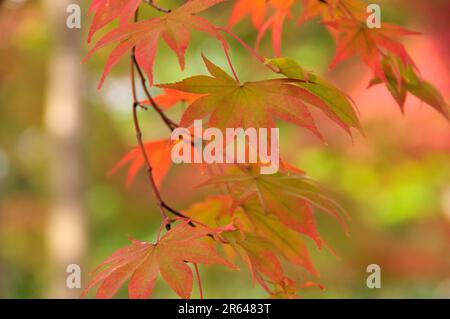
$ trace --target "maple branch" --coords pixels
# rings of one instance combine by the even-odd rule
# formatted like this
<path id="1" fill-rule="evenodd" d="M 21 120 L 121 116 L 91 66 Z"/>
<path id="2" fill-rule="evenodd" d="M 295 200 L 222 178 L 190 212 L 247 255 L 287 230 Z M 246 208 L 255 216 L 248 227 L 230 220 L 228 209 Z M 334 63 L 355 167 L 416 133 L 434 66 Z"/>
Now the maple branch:
<path id="1" fill-rule="evenodd" d="M 158 205 L 161 216 L 164 220 L 167 229 L 170 229 L 170 222 L 168 222 L 169 219 L 163 208 L 161 196 L 154 179 L 152 172 L 153 169 L 151 164 L 142 139 L 142 133 L 138 116 L 137 111 L 139 104 L 137 100 L 136 88 L 135 79 L 135 72 L 134 59 L 132 59 L 131 64 L 131 79 L 133 99 L 133 120 L 136 133 L 136 136 L 140 150 L 147 168 L 148 176 L 150 183 L 152 187 L 153 193 L 158 202 Z M 133 47 L 133 58 L 134 56 L 135 50 Z"/>
<path id="2" fill-rule="evenodd" d="M 192 227 L 196 227 L 193 221 L 187 216 L 174 209 L 164 201 L 158 189 L 152 173 L 153 169 L 143 142 L 139 119 L 137 112 L 137 108 L 140 107 L 145 110 L 148 110 L 148 107 L 139 102 L 137 95 L 135 73 L 136 69 L 140 79 L 141 85 L 149 102 L 159 115 L 168 128 L 173 132 L 179 125 L 169 118 L 166 115 L 153 98 L 147 86 L 146 78 L 137 61 L 135 52 L 137 48 L 133 47 L 131 57 L 131 79 L 133 102 L 133 118 L 138 144 L 147 167 L 148 176 L 151 184 L 154 195 L 158 203 L 158 205 L 163 222 L 167 230 L 170 230 L 170 226 L 172 221 L 167 215 L 164 210 L 166 210 L 179 217 L 190 221 L 187 223 Z M 144 2 L 149 4 L 160 12 L 170 13 L 171 11 L 159 7 L 151 0 L 144 0 Z M 237 76 L 233 67 L 224 45 L 225 53 L 231 68 L 238 82 Z M 134 18 L 134 22 L 137 22 L 139 17 L 139 10 L 136 10 Z M 161 230 L 158 235 L 159 240 Z"/>
<path id="3" fill-rule="evenodd" d="M 138 144 L 147 167 L 148 176 L 150 181 L 155 198 L 157 199 L 158 205 L 163 222 L 167 229 L 169 230 L 171 221 L 165 212 L 164 209 L 181 218 L 188 219 L 188 217 L 167 205 L 163 200 L 155 181 L 152 173 L 153 169 L 142 139 L 142 133 L 137 112 L 137 108 L 140 107 L 147 110 L 147 107 L 138 102 L 136 86 L 135 71 L 136 69 L 141 80 L 141 84 L 148 99 L 153 107 L 158 113 L 167 126 L 173 131 L 178 125 L 165 115 L 161 108 L 156 104 L 149 91 L 146 84 L 146 78 L 138 64 L 135 53 L 135 48 L 133 46 L 131 58 L 131 79 L 133 102 L 133 118 Z M 136 23 L 138 19 L 138 11 L 137 9 L 134 19 Z M 195 227 L 192 221 L 189 221 L 189 225 Z"/>
<path id="4" fill-rule="evenodd" d="M 166 125 L 172 131 L 178 127 L 178 124 L 177 124 L 166 115 L 163 111 L 157 104 L 151 95 L 146 83 L 147 82 L 144 74 L 142 70 L 138 64 L 135 54 L 135 50 L 133 48 L 132 58 L 132 62 L 138 73 L 141 83 L 141 85 L 144 91 L 146 96 L 153 108 L 159 115 Z"/>
<path id="5" fill-rule="evenodd" d="M 164 8 L 155 3 L 155 1 L 153 0 L 143 0 L 143 2 L 149 5 L 155 9 L 160 12 L 166 13 L 167 14 L 171 12 L 171 10 L 169 9 Z"/>
<path id="6" fill-rule="evenodd" d="M 163 208 L 167 209 L 168 211 L 177 216 L 184 219 L 189 219 L 189 217 L 179 212 L 168 205 L 163 201 L 162 200 L 162 204 Z M 189 220 L 188 224 L 193 227 L 196 227 L 192 220 Z"/>

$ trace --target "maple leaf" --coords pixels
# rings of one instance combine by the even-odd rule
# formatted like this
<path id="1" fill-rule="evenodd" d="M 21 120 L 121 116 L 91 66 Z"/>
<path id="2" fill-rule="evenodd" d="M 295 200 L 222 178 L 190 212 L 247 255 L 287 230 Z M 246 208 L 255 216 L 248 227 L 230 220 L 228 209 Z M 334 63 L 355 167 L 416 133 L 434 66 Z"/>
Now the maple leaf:
<path id="1" fill-rule="evenodd" d="M 258 31 L 258 35 L 256 45 L 258 47 L 261 40 L 268 30 L 272 28 L 272 42 L 276 56 L 281 55 L 281 39 L 283 26 L 285 19 L 291 15 L 291 9 L 295 1 L 293 0 L 238 0 L 234 7 L 228 24 L 230 28 L 232 27 L 245 17 L 251 14 L 251 19 L 254 26 Z M 270 8 L 274 10 L 270 17 L 266 21 L 265 17 Z"/>
<path id="2" fill-rule="evenodd" d="M 162 109 L 165 110 L 170 108 L 175 105 L 179 103 L 183 103 L 190 104 L 200 97 L 199 95 L 179 91 L 171 89 L 164 89 L 164 93 L 156 96 L 153 98 L 155 103 Z M 152 106 L 151 102 L 147 100 L 142 102 L 142 104 Z"/>
<path id="3" fill-rule="evenodd" d="M 130 298 L 149 298 L 153 291 L 156 280 L 159 274 L 174 291 L 183 299 L 189 299 L 192 291 L 193 279 L 192 270 L 185 262 L 212 265 L 216 264 L 228 266 L 234 270 L 235 267 L 219 255 L 213 246 L 206 242 L 204 236 L 214 233 L 212 229 L 200 226 L 190 227 L 187 222 L 183 222 L 169 231 L 155 244 L 133 240 L 131 245 L 118 250 L 98 267 L 97 274 L 86 287 L 81 295 L 82 299 L 94 286 L 99 285 L 95 298 L 112 298 L 120 287 L 131 277 L 128 288 Z"/>
<path id="4" fill-rule="evenodd" d="M 243 260 L 252 274 L 253 281 L 257 281 L 271 296 L 274 292 L 267 286 L 268 282 L 276 287 L 282 287 L 286 281 L 281 264 L 278 257 L 282 257 L 291 263 L 305 268 L 314 275 L 318 277 L 318 273 L 313 264 L 306 246 L 301 237 L 297 232 L 279 222 L 277 215 L 266 214 L 262 209 L 258 201 L 253 198 L 240 204 L 235 204 L 233 198 L 227 195 L 209 196 L 205 201 L 195 204 L 184 212 L 187 216 L 205 223 L 210 227 L 215 227 L 232 223 L 238 231 L 228 232 L 222 235 L 228 242 L 227 246 L 231 246 Z M 314 222 L 310 225 L 308 220 L 305 225 L 317 234 Z M 292 214 L 300 213 L 296 207 Z"/>
<path id="5" fill-rule="evenodd" d="M 172 144 L 171 141 L 165 140 L 159 140 L 146 143 L 144 145 L 147 155 L 152 166 L 152 172 L 156 185 L 159 186 L 169 170 L 172 162 L 171 155 L 171 148 Z M 129 152 L 109 171 L 108 175 L 111 175 L 124 166 L 130 164 L 127 175 L 126 182 L 126 186 L 129 187 L 135 178 L 138 172 L 145 164 L 145 160 L 142 154 L 140 147 L 135 147 Z"/>
<path id="6" fill-rule="evenodd" d="M 150 19 L 136 23 L 122 25 L 108 33 L 98 41 L 86 57 L 85 61 L 96 51 L 112 43 L 119 43 L 110 55 L 107 62 L 101 79 L 98 87 L 100 88 L 111 69 L 125 54 L 135 48 L 136 59 L 139 65 L 146 73 L 152 86 L 153 83 L 153 66 L 156 54 L 159 39 L 162 38 L 170 48 L 177 56 L 181 69 L 184 69 L 185 63 L 185 55 L 190 39 L 190 32 L 194 29 L 208 34 L 217 38 L 226 49 L 227 47 L 225 41 L 216 27 L 207 20 L 197 15 L 196 14 L 226 0 L 191 0 L 178 8 L 163 16 Z"/>
<path id="7" fill-rule="evenodd" d="M 346 224 L 341 217 L 342 209 L 333 201 L 326 196 L 316 183 L 303 175 L 291 173 L 287 174 L 261 175 L 257 174 L 256 170 L 233 168 L 221 175 L 213 177 L 207 181 L 203 185 L 227 183 L 231 188 L 233 200 L 237 203 L 232 213 L 235 218 L 239 218 L 239 229 L 246 234 L 250 233 L 267 239 L 273 246 L 272 252 L 283 256 L 290 262 L 305 268 L 315 276 L 319 275 L 312 262 L 306 245 L 298 233 L 306 235 L 315 241 L 318 247 L 322 247 L 323 242 L 317 230 L 312 210 L 312 205 L 330 214 L 337 219 L 346 230 Z M 241 207 L 246 217 L 242 217 L 236 207 Z M 217 221 L 224 213 L 210 217 Z M 217 204 L 215 212 L 223 211 L 224 204 L 221 210 L 217 210 Z M 204 204 L 211 205 L 211 201 Z M 195 218 L 199 218 L 198 212 Z"/>
<path id="8" fill-rule="evenodd" d="M 345 123 L 335 114 L 335 109 L 329 106 L 328 102 L 322 99 L 311 90 L 298 85 L 299 79 L 275 79 L 253 82 L 239 83 L 220 68 L 203 56 L 203 60 L 211 76 L 194 76 L 172 84 L 159 84 L 158 87 L 174 89 L 185 92 L 204 95 L 190 105 L 183 114 L 180 125 L 188 128 L 195 120 L 204 118 L 209 115 L 208 125 L 222 129 L 229 127 L 256 128 L 274 128 L 274 117 L 308 129 L 321 139 L 322 137 L 315 124 L 307 104 L 317 107 L 322 110 L 333 120 L 346 127 L 350 125 L 355 126 L 355 123 Z"/>
<path id="9" fill-rule="evenodd" d="M 254 27 L 259 28 L 264 22 L 267 10 L 267 0 L 237 0 L 233 8 L 228 24 L 230 28 L 232 27 L 248 15 L 251 15 L 251 19 Z"/>
<path id="10" fill-rule="evenodd" d="M 376 77 L 370 82 L 369 87 L 376 84 L 385 83 L 387 88 L 398 104 L 402 112 L 404 112 L 404 105 L 408 92 L 412 94 L 434 108 L 443 115 L 446 119 L 450 120 L 450 108 L 439 91 L 430 83 L 424 80 L 419 76 L 414 68 L 410 65 L 405 66 L 399 58 L 391 55 L 390 55 L 383 58 L 383 69 L 386 76 L 386 81 Z"/>
<path id="11" fill-rule="evenodd" d="M 257 233 L 271 242 L 277 253 L 285 258 L 290 262 L 296 265 L 303 267 L 309 271 L 312 275 L 319 276 L 319 273 L 314 266 L 305 243 L 301 237 L 297 232 L 306 233 L 304 226 L 308 227 L 307 233 L 313 232 L 316 240 L 321 241 L 316 228 L 312 215 L 308 217 L 308 220 L 303 220 L 302 212 L 304 208 L 286 207 L 279 211 L 270 210 L 274 215 L 266 214 L 261 206 L 261 204 L 254 200 L 250 200 L 241 206 L 250 219 Z M 295 220 L 296 226 L 286 225 L 286 220 L 283 214 L 289 214 Z M 278 209 L 286 202 L 282 200 L 279 200 Z M 303 227 L 298 227 L 300 220 Z M 293 210 L 288 213 L 286 208 Z M 312 221 L 312 225 L 307 224 Z"/>
<path id="12" fill-rule="evenodd" d="M 201 185 L 220 184 L 229 183 L 233 192 L 233 197 L 240 203 L 244 203 L 249 198 L 256 195 L 262 207 L 266 212 L 270 212 L 280 217 L 280 220 L 293 229 L 309 235 L 312 233 L 304 230 L 308 228 L 311 229 L 302 219 L 310 223 L 308 217 L 297 217 L 288 214 L 295 214 L 295 203 L 289 202 L 291 200 L 299 200 L 304 201 L 336 218 L 346 231 L 346 224 L 344 220 L 341 216 L 344 212 L 342 208 L 334 201 L 325 195 L 324 192 L 318 184 L 307 176 L 290 172 L 286 173 L 279 172 L 271 175 L 260 175 L 258 170 L 254 167 L 250 167 L 244 168 L 232 168 L 220 175 L 214 176 Z M 313 234 L 312 238 L 317 242 L 317 238 Z"/>
<path id="13" fill-rule="evenodd" d="M 233 209 L 233 201 L 231 197 L 226 195 L 217 195 L 213 196 L 210 196 L 200 202 L 194 204 L 182 213 L 194 220 L 200 221 L 209 227 L 214 228 L 223 226 L 230 223 Z"/>
<path id="14" fill-rule="evenodd" d="M 247 233 L 244 235 L 238 231 L 225 233 L 224 236 L 242 259 L 244 261 L 252 275 L 253 282 L 257 281 L 270 295 L 271 290 L 267 287 L 265 277 L 271 282 L 282 282 L 284 279 L 284 272 L 281 264 L 277 256 L 273 251 L 274 248 L 270 241 L 260 236 Z"/>
<path id="15" fill-rule="evenodd" d="M 328 0 L 324 1 L 316 0 L 301 0 L 302 4 L 302 13 L 298 21 L 299 25 L 319 15 L 323 20 L 332 20 L 347 16 L 350 14 L 354 17 L 358 17 L 360 19 L 364 19 L 367 15 L 366 11 L 367 5 L 364 1 L 358 0 Z"/>
<path id="16" fill-rule="evenodd" d="M 120 25 L 126 24 L 133 16 L 142 1 L 143 0 L 93 0 L 89 8 L 89 14 L 93 14 L 95 11 L 95 14 L 89 31 L 88 42 L 90 42 L 95 33 L 102 28 L 117 18 L 120 20 Z"/>
<path id="17" fill-rule="evenodd" d="M 281 46 L 283 26 L 286 19 L 287 18 L 291 17 L 291 6 L 293 3 L 293 1 L 286 1 L 287 3 L 276 4 L 276 11 L 259 29 L 257 38 L 256 43 L 256 47 L 259 48 L 260 43 L 265 34 L 270 27 L 272 30 L 271 36 L 273 48 L 276 56 L 281 56 Z"/>
<path id="18" fill-rule="evenodd" d="M 318 232 L 311 204 L 304 200 L 283 196 L 275 199 L 274 194 L 264 194 L 265 196 L 260 198 L 256 196 L 244 199 L 240 204 L 246 214 L 250 214 L 250 217 L 254 223 L 259 225 L 258 228 L 266 235 L 273 237 L 276 233 L 272 234 L 267 230 L 280 229 L 286 227 L 290 229 L 282 231 L 278 234 L 291 234 L 293 238 L 297 237 L 291 230 L 305 235 L 313 239 L 320 249 L 323 243 Z M 317 272 L 312 269 L 312 263 L 309 262 L 309 258 L 306 251 L 304 256 L 306 262 L 302 261 L 297 263 L 303 266 L 307 265 L 310 271 L 315 274 Z M 303 244 L 297 244 L 290 245 L 299 249 L 305 248 Z M 258 200 L 261 198 L 264 202 L 262 203 Z"/>
<path id="19" fill-rule="evenodd" d="M 388 23 L 383 23 L 381 28 L 376 28 L 370 29 L 365 22 L 354 19 L 343 18 L 333 21 L 324 23 L 340 32 L 336 38 L 337 44 L 336 55 L 329 67 L 334 68 L 338 63 L 354 55 L 359 56 L 373 71 L 375 75 L 385 81 L 386 77 L 383 71 L 382 62 L 382 58 L 386 53 L 390 53 L 399 57 L 405 65 L 414 65 L 414 64 L 403 45 L 396 40 L 396 38 L 407 35 L 416 35 L 421 33 L 414 32 L 404 29 L 396 25 Z"/>
<path id="20" fill-rule="evenodd" d="M 309 100 L 313 104 L 319 107 L 324 112 L 334 121 L 344 129 L 350 133 L 349 127 L 354 127 L 362 131 L 361 125 L 355 110 L 353 101 L 343 92 L 325 80 L 314 74 L 303 70 L 300 65 L 293 60 L 288 58 L 278 58 L 267 60 L 267 63 L 278 68 L 279 72 L 289 78 L 303 80 L 303 81 L 295 83 L 310 93 L 310 95 L 305 95 L 305 99 Z"/>
<path id="21" fill-rule="evenodd" d="M 232 223 L 245 233 L 250 233 L 267 239 L 273 246 L 273 250 L 295 264 L 304 267 L 314 275 L 319 275 L 312 263 L 306 246 L 297 232 L 303 233 L 315 240 L 319 248 L 322 242 L 316 228 L 312 210 L 305 202 L 299 200 L 296 202 L 297 206 L 287 207 L 280 207 L 279 203 L 275 208 L 278 211 L 268 215 L 263 209 L 260 203 L 255 197 L 248 199 L 240 203 L 235 203 L 232 197 L 223 195 L 211 196 L 199 203 L 195 204 L 183 213 L 195 220 L 200 220 L 210 227 L 218 227 Z M 242 192 L 239 186 L 237 192 Z"/>

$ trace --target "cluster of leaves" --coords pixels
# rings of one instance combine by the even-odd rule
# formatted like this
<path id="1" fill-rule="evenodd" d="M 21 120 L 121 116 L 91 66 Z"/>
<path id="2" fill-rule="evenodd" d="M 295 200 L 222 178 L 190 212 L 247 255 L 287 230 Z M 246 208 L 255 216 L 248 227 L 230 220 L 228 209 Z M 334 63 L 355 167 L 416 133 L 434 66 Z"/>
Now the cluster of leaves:
<path id="1" fill-rule="evenodd" d="M 313 18 L 319 17 L 335 39 L 337 47 L 335 59 L 329 64 L 332 70 L 338 63 L 352 56 L 358 56 L 373 70 L 374 78 L 369 85 L 384 83 L 400 107 L 403 113 L 407 93 L 409 92 L 434 108 L 449 120 L 450 118 L 449 106 L 434 85 L 421 78 L 417 68 L 404 47 L 398 40 L 403 36 L 420 34 L 383 21 L 380 28 L 369 28 L 367 21 L 372 18 L 367 11 L 367 4 L 361 0 L 268 0 L 238 0 L 235 6 L 230 20 L 231 27 L 249 14 L 254 25 L 258 32 L 257 45 L 268 29 L 272 28 L 272 39 L 274 50 L 277 56 L 281 55 L 281 43 L 283 24 L 286 18 L 292 18 L 292 8 L 300 1 L 302 5 L 302 13 L 296 24 L 300 25 Z"/>
<path id="2" fill-rule="evenodd" d="M 129 186 L 140 169 L 146 165 L 163 218 L 163 222 L 155 244 L 131 240 L 132 244 L 115 252 L 97 270 L 97 274 L 87 286 L 83 295 L 99 284 L 96 297 L 111 298 L 129 278 L 129 296 L 133 298 L 150 298 L 158 273 L 181 298 L 190 298 L 193 284 L 192 270 L 186 263 L 191 263 L 199 277 L 197 264 L 219 264 L 234 269 L 237 257 L 248 267 L 253 279 L 272 297 L 290 298 L 297 297 L 297 288 L 319 285 L 307 279 L 291 278 L 284 266 L 304 268 L 312 276 L 318 276 L 304 241 L 306 237 L 312 239 L 320 250 L 325 244 L 317 229 L 314 216 L 315 210 L 327 212 L 346 228 L 340 206 L 328 197 L 320 187 L 303 172 L 280 160 L 281 171 L 273 175 L 259 175 L 260 162 L 252 165 L 232 164 L 212 164 L 218 168 L 209 170 L 210 178 L 202 186 L 214 186 L 223 191 L 221 195 L 212 196 L 184 211 L 178 211 L 165 204 L 158 187 L 171 166 L 171 148 L 176 143 L 186 143 L 186 138 L 175 141 L 168 139 L 146 142 L 142 141 L 136 108 L 155 109 L 172 131 L 178 125 L 165 116 L 164 111 L 182 103 L 188 105 L 181 118 L 180 126 L 189 128 L 196 119 L 207 119 L 208 126 L 219 128 L 275 128 L 275 120 L 282 120 L 308 130 L 323 141 L 310 110 L 315 107 L 351 135 L 352 129 L 361 130 L 355 107 L 347 95 L 321 77 L 306 71 L 292 59 L 280 57 L 265 60 L 229 29 L 216 26 L 197 14 L 227 0 L 191 0 L 174 10 L 168 10 L 149 0 L 93 0 L 90 11 L 95 14 L 89 36 L 89 41 L 95 33 L 114 20 L 119 19 L 119 25 L 100 39 L 87 56 L 110 44 L 115 46 L 108 59 L 100 86 L 113 66 L 125 56 L 131 54 L 134 103 L 133 115 L 139 145 L 123 157 L 110 172 L 129 164 L 127 182 Z M 409 32 L 389 24 L 379 30 L 368 30 L 362 22 L 363 3 L 358 0 L 339 0 L 316 1 L 302 0 L 304 11 L 298 22 L 302 23 L 313 16 L 321 16 L 329 28 L 337 30 L 338 53 L 333 65 L 352 54 L 358 54 L 374 70 L 375 78 L 371 84 L 385 82 L 399 104 L 403 105 L 406 92 L 411 92 L 447 115 L 442 97 L 430 84 L 421 80 L 404 48 L 392 38 Z M 165 91 L 159 96 L 152 98 L 146 85 L 145 74 L 153 87 L 153 69 L 158 43 L 161 38 L 177 56 L 182 70 L 185 65 L 185 55 L 192 29 L 218 39 L 228 60 L 232 76 L 204 56 L 202 57 L 209 75 L 197 75 L 175 83 L 155 85 Z M 280 53 L 282 24 L 290 16 L 295 0 L 237 0 L 231 15 L 229 28 L 249 14 L 258 30 L 258 42 L 270 27 L 276 53 Z M 279 77 L 241 83 L 233 67 L 223 33 L 231 35 L 268 69 L 277 73 Z M 141 5 L 149 5 L 160 12 L 160 16 L 139 21 L 138 10 Z M 147 99 L 137 101 L 134 79 L 137 68 Z M 162 236 L 163 227 L 168 231 Z"/>

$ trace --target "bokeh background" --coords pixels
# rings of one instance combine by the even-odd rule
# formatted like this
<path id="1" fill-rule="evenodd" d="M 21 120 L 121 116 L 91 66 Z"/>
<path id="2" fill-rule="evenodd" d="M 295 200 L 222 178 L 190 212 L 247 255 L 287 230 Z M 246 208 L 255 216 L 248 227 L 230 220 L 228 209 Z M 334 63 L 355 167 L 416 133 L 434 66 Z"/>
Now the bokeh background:
<path id="1" fill-rule="evenodd" d="M 66 6 L 76 0 L 1 0 L 0 8 L 0 298 L 19 298 L 78 297 L 80 290 L 65 290 L 66 264 L 77 263 L 81 264 L 83 283 L 89 279 L 89 271 L 116 249 L 127 244 L 128 235 L 144 240 L 154 240 L 160 221 L 145 175 L 141 173 L 130 188 L 124 187 L 125 169 L 108 178 L 107 172 L 135 142 L 131 116 L 131 94 L 128 71 L 129 63 L 125 60 L 115 68 L 101 91 L 95 90 L 109 49 L 102 50 L 85 64 L 79 64 L 88 49 L 86 42 L 89 20 L 87 14 L 88 1 L 82 1 L 82 29 L 68 30 L 65 24 Z M 450 298 L 450 126 L 438 113 L 409 96 L 404 116 L 383 86 L 366 89 L 371 76 L 370 71 L 357 59 L 348 60 L 330 72 L 327 67 L 335 48 L 331 37 L 316 19 L 297 29 L 292 21 L 287 22 L 283 38 L 283 54 L 295 59 L 304 67 L 324 75 L 351 96 L 357 103 L 366 136 L 356 134 L 353 141 L 333 124 L 318 115 L 319 124 L 330 145 L 324 146 L 306 131 L 287 125 L 281 126 L 283 156 L 322 183 L 346 209 L 351 217 L 349 238 L 337 224 L 319 211 L 316 215 L 321 233 L 340 257 L 318 250 L 310 243 L 313 258 L 321 274 L 320 282 L 327 286 L 324 292 L 312 288 L 300 291 L 302 297 L 334 298 Z M 449 0 L 381 0 L 383 20 L 399 24 L 424 34 L 405 39 L 405 44 L 424 76 L 438 87 L 448 102 L 450 95 Z M 155 82 L 172 82 L 192 74 L 205 72 L 200 56 L 201 51 L 227 70 L 226 61 L 217 42 L 196 33 L 188 50 L 186 71 L 181 72 L 174 55 L 162 44 L 159 49 L 155 67 Z M 266 297 L 261 287 L 252 287 L 251 277 L 246 270 L 231 272 L 218 267 L 208 268 L 202 267 L 205 296 L 209 298 L 251 298 Z M 202 177 L 190 167 L 173 167 L 162 185 L 162 194 L 175 208 L 184 209 L 205 195 L 204 190 L 192 188 Z M 257 79 L 269 74 L 230 38 L 233 61 L 242 79 Z M 145 140 L 166 137 L 168 132 L 155 115 L 149 112 L 142 115 Z M 382 268 L 382 289 L 366 288 L 366 266 L 375 263 Z M 219 25 L 225 25 L 232 6 L 226 4 L 205 14 Z M 255 42 L 255 32 L 248 21 L 244 21 L 235 30 L 248 44 Z M 176 297 L 163 283 L 158 282 L 154 296 L 161 298 Z M 271 55 L 271 45 L 268 37 L 260 50 L 267 56 Z M 182 107 L 176 107 L 169 114 L 176 118 L 181 115 Z M 167 7 L 174 7 L 182 1 L 161 1 Z M 148 9 L 142 13 L 146 16 L 157 14 Z M 125 298 L 125 290 L 118 295 Z"/>

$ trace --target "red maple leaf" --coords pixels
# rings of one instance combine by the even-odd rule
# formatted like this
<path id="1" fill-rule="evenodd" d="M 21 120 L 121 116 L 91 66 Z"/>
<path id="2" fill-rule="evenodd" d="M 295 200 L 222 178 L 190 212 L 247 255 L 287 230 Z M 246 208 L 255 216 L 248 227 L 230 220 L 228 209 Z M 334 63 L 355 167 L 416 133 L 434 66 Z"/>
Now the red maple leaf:
<path id="1" fill-rule="evenodd" d="M 164 140 L 163 140 L 149 142 L 144 144 L 145 149 L 152 167 L 152 172 L 156 185 L 159 186 L 170 168 L 172 163 L 171 156 L 171 141 Z M 135 147 L 129 152 L 109 171 L 108 175 L 112 175 L 119 169 L 128 164 L 130 164 L 127 175 L 126 182 L 126 186 L 129 187 L 135 178 L 138 172 L 145 164 L 145 160 L 139 147 Z"/>
<path id="2" fill-rule="evenodd" d="M 254 26 L 258 31 L 257 46 L 259 46 L 260 41 L 269 29 L 272 29 L 272 41 L 275 52 L 277 56 L 281 55 L 281 38 L 283 26 L 285 19 L 291 15 L 291 9 L 296 0 L 238 0 L 233 9 L 228 25 L 232 27 L 244 18 L 250 14 L 251 19 Z M 269 11 L 273 11 L 270 17 L 266 19 L 266 15 Z"/>
<path id="3" fill-rule="evenodd" d="M 372 29 L 368 28 L 366 22 L 345 18 L 324 23 L 340 32 L 336 38 L 337 44 L 336 55 L 329 67 L 334 68 L 338 63 L 354 55 L 359 56 L 374 72 L 376 76 L 386 81 L 386 77 L 383 70 L 382 59 L 388 52 L 400 58 L 405 65 L 413 65 L 413 62 L 403 45 L 396 38 L 407 35 L 416 35 L 420 33 L 407 30 L 393 24 L 387 23 L 383 23 L 381 28 L 376 28 Z"/>
<path id="4" fill-rule="evenodd" d="M 153 82 L 153 66 L 156 54 L 159 39 L 162 38 L 170 48 L 177 55 L 181 69 L 184 69 L 185 63 L 184 56 L 190 40 L 190 32 L 194 29 L 208 34 L 218 39 L 226 49 L 227 47 L 225 41 L 216 27 L 207 20 L 196 15 L 196 14 L 226 0 L 192 0 L 173 11 L 160 17 L 150 19 L 136 23 L 122 25 L 108 33 L 98 41 L 94 47 L 88 54 L 85 59 L 86 60 L 97 50 L 111 44 L 116 43 L 117 45 L 110 55 L 107 62 L 101 79 L 98 88 L 100 88 L 111 69 L 125 54 L 135 48 L 135 53 L 136 59 L 139 65 L 146 73 L 152 86 Z"/>
<path id="5" fill-rule="evenodd" d="M 164 93 L 154 97 L 154 102 L 161 108 L 165 110 L 170 108 L 178 103 L 185 103 L 188 105 L 192 103 L 202 95 L 188 93 L 172 89 L 167 88 L 164 89 Z M 148 105 L 152 105 L 149 101 L 145 101 L 141 104 Z"/>
<path id="6" fill-rule="evenodd" d="M 129 19 L 131 19 L 139 6 L 142 0 L 93 0 L 90 6 L 89 10 L 89 14 L 95 13 L 91 27 L 89 31 L 89 37 L 88 42 L 90 42 L 95 33 L 102 28 L 117 18 L 119 17 L 120 25 L 123 25 L 127 23 Z"/>
<path id="7" fill-rule="evenodd" d="M 95 298 L 112 298 L 122 285 L 131 277 L 128 287 L 129 297 L 137 299 L 149 298 L 152 294 L 158 273 L 174 291 L 183 299 L 189 299 L 192 291 L 193 281 L 192 269 L 185 263 L 204 264 L 210 265 L 218 264 L 236 268 L 220 256 L 212 244 L 204 237 L 215 232 L 213 229 L 201 226 L 191 227 L 186 221 L 169 230 L 156 244 L 132 240 L 132 245 L 119 249 L 103 262 L 97 269 L 97 273 L 81 294 L 82 299 L 94 286 L 99 285 Z"/>

